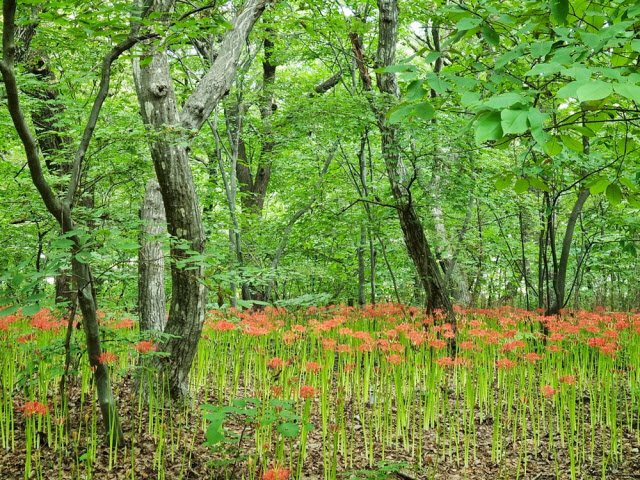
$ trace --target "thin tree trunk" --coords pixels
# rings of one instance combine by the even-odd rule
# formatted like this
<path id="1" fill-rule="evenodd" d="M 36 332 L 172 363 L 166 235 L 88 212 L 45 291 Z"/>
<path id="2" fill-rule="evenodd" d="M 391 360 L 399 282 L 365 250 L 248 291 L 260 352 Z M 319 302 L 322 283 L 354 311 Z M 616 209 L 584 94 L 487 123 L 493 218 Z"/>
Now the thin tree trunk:
<path id="1" fill-rule="evenodd" d="M 140 216 L 142 223 L 140 238 L 140 248 L 138 254 L 138 304 L 141 332 L 150 331 L 163 332 L 166 324 L 166 300 L 164 274 L 164 253 L 162 249 L 163 242 L 158 238 L 166 232 L 166 217 L 159 184 L 153 177 L 147 184 Z"/>

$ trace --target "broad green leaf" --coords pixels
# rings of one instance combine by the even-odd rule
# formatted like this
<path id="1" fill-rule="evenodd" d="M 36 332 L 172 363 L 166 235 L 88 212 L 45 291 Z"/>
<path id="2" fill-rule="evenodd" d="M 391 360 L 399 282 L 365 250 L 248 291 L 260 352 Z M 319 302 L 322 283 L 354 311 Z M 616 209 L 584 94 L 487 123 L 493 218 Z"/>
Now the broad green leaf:
<path id="1" fill-rule="evenodd" d="M 591 194 L 598 194 L 604 192 L 610 184 L 609 180 L 606 178 L 601 178 L 597 179 L 589 185 L 589 187 Z"/>
<path id="2" fill-rule="evenodd" d="M 398 73 L 405 72 L 414 68 L 416 68 L 411 65 L 407 64 L 398 64 L 394 65 L 390 65 L 385 67 L 379 68 L 374 70 L 375 73 Z"/>
<path id="3" fill-rule="evenodd" d="M 607 187 L 606 192 L 606 197 L 612 205 L 617 205 L 621 202 L 623 197 L 622 192 L 620 188 L 617 184 L 613 183 Z"/>
<path id="4" fill-rule="evenodd" d="M 413 109 L 413 105 L 409 104 L 400 104 L 391 109 L 387 114 L 388 118 L 391 123 L 395 123 L 399 122 L 403 120 L 410 115 Z"/>
<path id="5" fill-rule="evenodd" d="M 465 92 L 461 97 L 460 102 L 462 106 L 468 107 L 472 106 L 478 102 L 480 100 L 481 96 L 479 93 L 475 92 Z"/>
<path id="6" fill-rule="evenodd" d="M 508 108 L 514 105 L 526 105 L 531 103 L 531 99 L 513 92 L 502 94 L 489 98 L 486 103 L 487 106 L 494 109 L 501 109 Z"/>
<path id="7" fill-rule="evenodd" d="M 541 42 L 535 42 L 531 44 L 531 54 L 533 58 L 538 58 L 542 57 L 546 55 L 550 52 L 552 47 L 554 43 L 553 41 L 545 41 Z"/>
<path id="8" fill-rule="evenodd" d="M 425 63 L 430 63 L 434 62 L 443 55 L 443 52 L 433 51 L 428 53 L 425 59 Z"/>
<path id="9" fill-rule="evenodd" d="M 33 304 L 22 308 L 21 311 L 23 315 L 30 316 L 34 315 L 40 311 L 41 310 L 41 306 L 37 304 Z"/>
<path id="10" fill-rule="evenodd" d="M 501 191 L 499 190 L 503 190 L 512 184 L 511 183 L 511 182 L 513 178 L 513 174 L 509 174 L 509 175 L 504 176 L 497 179 L 495 183 L 496 190 Z"/>
<path id="11" fill-rule="evenodd" d="M 277 426 L 277 430 L 285 437 L 295 437 L 298 435 L 300 428 L 297 423 L 283 423 Z"/>
<path id="12" fill-rule="evenodd" d="M 2 318 L 13 314 L 19 309 L 19 305 L 13 305 L 0 310 L 0 318 Z"/>
<path id="13" fill-rule="evenodd" d="M 537 143 L 542 147 L 546 144 L 550 137 L 548 133 L 544 131 L 544 122 L 549 118 L 549 114 L 543 113 L 535 107 L 530 107 L 528 111 L 528 119 L 532 136 Z"/>
<path id="14" fill-rule="evenodd" d="M 578 99 L 582 102 L 600 100 L 609 96 L 612 92 L 612 84 L 610 83 L 598 80 L 588 82 L 588 83 L 577 88 L 576 92 Z"/>
<path id="15" fill-rule="evenodd" d="M 640 208 L 640 197 L 628 196 L 626 197 L 628 204 L 635 208 Z"/>
<path id="16" fill-rule="evenodd" d="M 516 182 L 514 186 L 514 189 L 517 194 L 521 194 L 527 191 L 530 185 L 530 183 L 527 179 L 521 178 L 516 181 Z"/>
<path id="17" fill-rule="evenodd" d="M 434 107 L 430 103 L 422 102 L 414 105 L 414 112 L 417 116 L 426 121 L 430 120 L 434 117 L 435 113 Z"/>
<path id="18" fill-rule="evenodd" d="M 466 17 L 457 22 L 456 26 L 459 31 L 463 31 L 471 29 L 476 27 L 482 23 L 482 18 L 473 16 L 475 17 Z"/>
<path id="19" fill-rule="evenodd" d="M 207 440 L 206 445 L 211 446 L 215 445 L 223 440 L 224 440 L 225 436 L 220 430 L 222 424 L 222 420 L 218 422 L 212 422 L 209 426 L 207 430 L 206 435 Z"/>
<path id="20" fill-rule="evenodd" d="M 477 119 L 475 125 L 475 140 L 477 144 L 481 144 L 488 140 L 499 140 L 503 135 L 500 112 L 496 111 L 491 112 L 487 112 L 480 115 Z"/>
<path id="21" fill-rule="evenodd" d="M 426 79 L 429 85 L 434 91 L 440 95 L 444 95 L 451 87 L 451 84 L 442 80 L 435 73 L 431 72 L 426 75 Z"/>
<path id="22" fill-rule="evenodd" d="M 76 260 L 80 262 L 81 263 L 88 263 L 91 259 L 91 254 L 88 252 L 83 251 L 78 253 L 75 256 Z"/>
<path id="23" fill-rule="evenodd" d="M 528 179 L 531 186 L 540 190 L 543 191 L 549 192 L 550 190 L 548 186 L 546 184 L 536 177 L 529 177 Z"/>
<path id="24" fill-rule="evenodd" d="M 500 43 L 500 38 L 498 34 L 490 25 L 486 24 L 481 28 L 482 35 L 487 42 L 492 45 L 497 47 Z"/>
<path id="25" fill-rule="evenodd" d="M 532 69 L 525 73 L 525 76 L 549 76 L 558 73 L 564 69 L 564 66 L 560 63 L 551 62 L 553 63 L 543 63 L 535 65 Z"/>
<path id="26" fill-rule="evenodd" d="M 407 101 L 412 101 L 419 100 L 424 97 L 427 92 L 422 86 L 425 80 L 413 80 L 407 88 Z"/>
<path id="27" fill-rule="evenodd" d="M 577 89 L 590 83 L 590 80 L 581 80 L 579 81 L 573 81 L 569 83 L 562 87 L 557 91 L 556 96 L 558 98 L 564 99 L 569 98 L 577 98 Z"/>
<path id="28" fill-rule="evenodd" d="M 569 148 L 579 153 L 583 153 L 583 146 L 581 142 L 568 135 L 559 135 L 561 139 L 563 144 Z"/>
<path id="29" fill-rule="evenodd" d="M 525 133 L 528 129 L 528 120 L 529 110 L 515 110 L 507 109 L 501 111 L 501 123 L 503 134 L 520 134 Z"/>
<path id="30" fill-rule="evenodd" d="M 640 103 L 640 86 L 629 83 L 614 83 L 613 88 L 615 92 L 624 97 L 635 102 Z"/>
<path id="31" fill-rule="evenodd" d="M 552 138 L 544 145 L 543 150 L 548 156 L 552 157 L 562 152 L 562 146 L 557 136 L 552 136 Z"/>
<path id="32" fill-rule="evenodd" d="M 637 52 L 640 52 L 640 39 L 636 39 L 631 41 L 631 45 L 630 43 L 632 49 Z"/>
<path id="33" fill-rule="evenodd" d="M 569 14 L 569 0 L 551 0 L 551 14 L 555 22 L 559 24 L 563 24 L 566 23 L 568 12 Z"/>

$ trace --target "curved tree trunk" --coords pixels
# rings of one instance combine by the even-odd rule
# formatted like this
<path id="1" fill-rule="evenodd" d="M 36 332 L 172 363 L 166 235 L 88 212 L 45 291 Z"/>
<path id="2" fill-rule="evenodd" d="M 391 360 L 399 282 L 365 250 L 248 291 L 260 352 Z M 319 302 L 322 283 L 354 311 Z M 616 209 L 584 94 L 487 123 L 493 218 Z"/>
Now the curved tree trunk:
<path id="1" fill-rule="evenodd" d="M 145 66 L 138 58 L 133 61 L 134 78 L 144 123 L 153 130 L 150 147 L 167 217 L 167 228 L 173 242 L 170 251 L 171 257 L 172 299 L 165 332 L 171 335 L 163 344 L 162 349 L 170 354 L 162 369 L 168 380 L 169 393 L 175 400 L 189 395 L 188 376 L 201 334 L 206 308 L 206 290 L 203 283 L 204 268 L 200 263 L 190 264 L 184 245 L 198 256 L 204 254 L 205 236 L 200 209 L 189 161 L 189 135 L 199 130 L 231 86 L 237 69 L 239 57 L 251 29 L 265 8 L 266 0 L 248 0 L 231 23 L 233 28 L 225 34 L 218 54 L 212 66 L 198 84 L 179 113 L 170 70 L 166 49 L 159 50 L 148 44 L 145 54 L 152 60 Z M 156 12 L 170 12 L 174 4 L 173 0 L 162 0 L 154 3 L 151 9 Z M 157 21 L 168 22 L 167 16 L 163 15 Z"/>

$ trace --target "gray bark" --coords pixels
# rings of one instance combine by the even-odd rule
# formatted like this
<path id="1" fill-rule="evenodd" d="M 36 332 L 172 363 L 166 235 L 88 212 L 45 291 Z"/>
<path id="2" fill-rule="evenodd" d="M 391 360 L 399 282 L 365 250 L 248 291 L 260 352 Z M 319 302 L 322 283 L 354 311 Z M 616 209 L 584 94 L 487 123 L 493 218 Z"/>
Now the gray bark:
<path id="1" fill-rule="evenodd" d="M 138 254 L 138 301 L 140 325 L 140 331 L 150 331 L 163 332 L 166 324 L 166 300 L 164 276 L 164 253 L 162 249 L 163 242 L 158 238 L 166 232 L 166 217 L 159 184 L 153 177 L 147 184 L 140 216 L 142 223 L 140 238 L 140 248 Z"/>
<path id="2" fill-rule="evenodd" d="M 240 55 L 250 31 L 265 8 L 266 0 L 248 0 L 232 21 L 233 28 L 224 35 L 220 49 L 213 64 L 198 84 L 179 113 L 166 50 L 159 51 L 148 44 L 144 54 L 152 60 L 143 66 L 138 58 L 133 63 L 134 78 L 144 123 L 153 130 L 150 147 L 167 217 L 168 231 L 175 242 L 171 247 L 172 300 L 165 332 L 173 336 L 163 343 L 162 349 L 170 354 L 163 367 L 171 397 L 177 399 L 189 396 L 188 376 L 201 334 L 206 308 L 206 290 L 203 283 L 204 269 L 198 264 L 183 268 L 189 262 L 185 250 L 176 247 L 184 241 L 195 254 L 204 254 L 205 238 L 200 208 L 190 167 L 188 152 L 189 135 L 198 131 L 230 88 L 236 72 Z M 170 0 L 154 2 L 152 10 L 159 12 L 171 12 L 174 2 Z"/>

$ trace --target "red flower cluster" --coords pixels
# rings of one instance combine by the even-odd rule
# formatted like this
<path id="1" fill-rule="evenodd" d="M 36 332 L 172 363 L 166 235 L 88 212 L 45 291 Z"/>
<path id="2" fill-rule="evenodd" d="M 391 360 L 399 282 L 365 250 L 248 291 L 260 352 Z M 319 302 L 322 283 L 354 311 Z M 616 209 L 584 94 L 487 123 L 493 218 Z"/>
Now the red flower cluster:
<path id="1" fill-rule="evenodd" d="M 49 410 L 48 406 L 36 401 L 30 401 L 25 403 L 25 404 L 21 409 L 27 417 L 31 417 L 35 414 L 41 415 L 45 415 Z"/>
<path id="2" fill-rule="evenodd" d="M 103 352 L 102 354 L 96 357 L 96 358 L 99 363 L 103 363 L 107 364 L 115 362 L 117 360 L 117 356 L 112 352 Z"/>
<path id="3" fill-rule="evenodd" d="M 279 467 L 274 467 L 263 474 L 262 477 L 263 480 L 286 480 L 289 478 L 290 472 L 289 470 L 278 468 Z"/>
<path id="4" fill-rule="evenodd" d="M 305 399 L 309 399 L 316 395 L 317 395 L 318 391 L 312 386 L 308 385 L 303 385 L 305 386 L 300 387 L 299 393 L 300 397 Z"/>
<path id="5" fill-rule="evenodd" d="M 551 385 L 546 385 L 542 387 L 541 386 L 541 391 L 544 395 L 546 397 L 551 397 L 559 392 L 559 390 L 555 390 Z"/>
<path id="6" fill-rule="evenodd" d="M 269 368 L 274 370 L 283 368 L 285 366 L 285 362 L 281 358 L 275 357 L 268 362 L 268 366 Z"/>
<path id="7" fill-rule="evenodd" d="M 141 341 L 134 347 L 138 352 L 142 354 L 146 354 L 152 351 L 156 351 L 156 346 L 153 345 L 151 341 Z"/>

